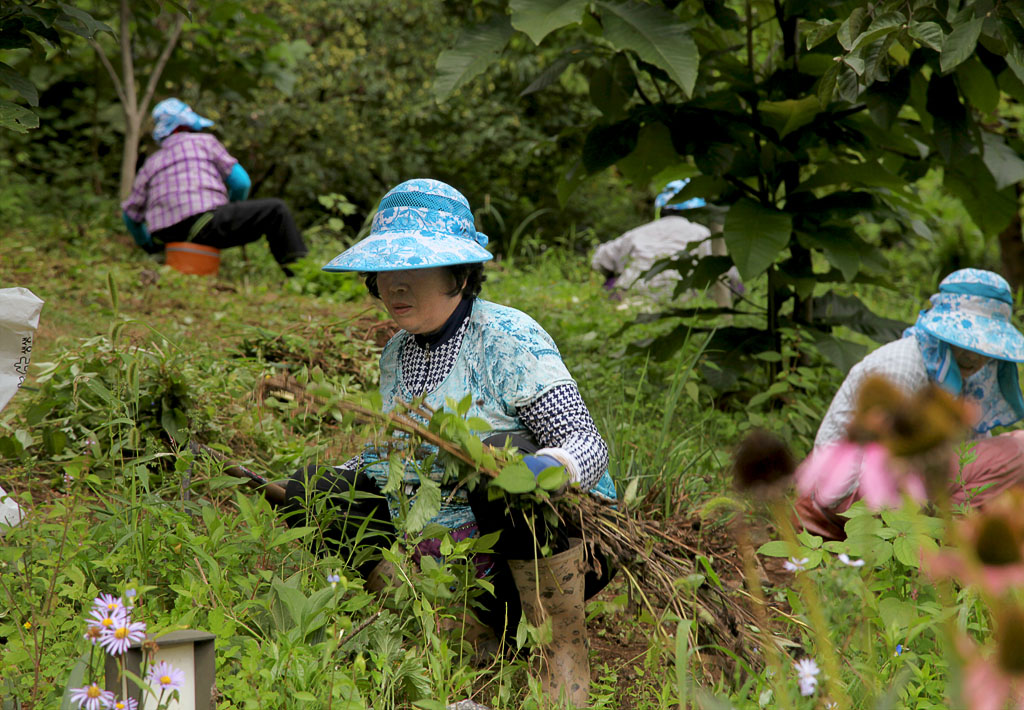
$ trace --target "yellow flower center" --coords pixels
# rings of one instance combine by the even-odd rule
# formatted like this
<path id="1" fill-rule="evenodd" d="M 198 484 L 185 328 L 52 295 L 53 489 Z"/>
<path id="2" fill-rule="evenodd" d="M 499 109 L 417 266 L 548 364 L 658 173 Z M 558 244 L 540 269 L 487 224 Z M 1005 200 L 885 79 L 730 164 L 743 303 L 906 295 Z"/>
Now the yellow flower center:
<path id="1" fill-rule="evenodd" d="M 108 603 L 107 606 L 108 610 L 113 610 L 117 608 L 117 604 L 115 603 Z"/>
<path id="2" fill-rule="evenodd" d="M 126 707 L 124 703 L 120 701 L 118 701 L 115 705 L 116 710 L 122 710 Z"/>
<path id="3" fill-rule="evenodd" d="M 101 691 L 99 687 L 95 684 L 88 686 L 87 693 L 88 698 L 99 698 L 101 695 Z"/>
<path id="4" fill-rule="evenodd" d="M 162 685 L 166 685 L 171 683 L 171 679 L 170 676 L 165 674 L 160 677 L 160 682 Z"/>
<path id="5" fill-rule="evenodd" d="M 119 627 L 114 633 L 114 637 L 118 639 L 124 639 L 128 635 L 128 631 L 127 627 Z"/>
<path id="6" fill-rule="evenodd" d="M 108 617 L 109 618 L 104 618 L 101 622 L 103 626 L 108 627 L 112 626 L 113 625 L 113 621 L 112 619 Z"/>

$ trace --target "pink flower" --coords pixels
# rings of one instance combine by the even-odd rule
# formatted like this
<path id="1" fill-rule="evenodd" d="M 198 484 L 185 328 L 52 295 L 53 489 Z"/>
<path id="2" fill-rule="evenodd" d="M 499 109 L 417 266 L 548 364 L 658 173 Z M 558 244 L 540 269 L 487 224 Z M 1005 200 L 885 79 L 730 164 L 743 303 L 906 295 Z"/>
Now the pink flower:
<path id="1" fill-rule="evenodd" d="M 955 548 L 946 548 L 939 552 L 924 556 L 924 571 L 933 578 L 953 578 L 964 584 L 975 584 L 994 596 L 999 596 L 1011 588 L 1024 586 L 1024 524 L 1020 512 L 1024 507 L 1024 491 L 1010 490 L 989 502 L 984 509 L 958 521 L 954 529 L 954 537 L 960 544 Z"/>
<path id="2" fill-rule="evenodd" d="M 831 508 L 858 491 L 868 507 L 874 509 L 901 506 L 903 493 L 918 501 L 926 500 L 924 484 L 919 475 L 906 469 L 905 465 L 890 456 L 886 448 L 878 442 L 858 443 L 843 441 L 814 449 L 808 458 L 800 465 L 795 474 L 797 491 L 802 496 L 810 496 L 821 508 Z"/>
<path id="3" fill-rule="evenodd" d="M 1024 638 L 1024 615 L 1019 608 L 1005 608 L 998 618 L 997 629 L 997 642 L 995 653 L 986 658 L 963 637 L 957 641 L 961 655 L 965 657 L 964 682 L 962 690 L 964 706 L 974 710 L 1002 710 L 1008 706 L 1017 710 L 1024 710 Z"/>

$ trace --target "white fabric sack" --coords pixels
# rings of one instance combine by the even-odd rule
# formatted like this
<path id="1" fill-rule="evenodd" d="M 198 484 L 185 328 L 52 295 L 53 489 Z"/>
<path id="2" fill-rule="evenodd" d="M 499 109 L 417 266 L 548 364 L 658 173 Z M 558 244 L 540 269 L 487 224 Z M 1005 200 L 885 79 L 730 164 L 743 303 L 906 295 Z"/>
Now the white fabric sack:
<path id="1" fill-rule="evenodd" d="M 43 301 L 27 289 L 19 287 L 0 289 L 0 411 L 9 402 L 23 382 L 28 371 L 34 332 L 37 328 Z M 6 525 L 16 525 L 24 518 L 23 512 L 16 502 L 7 497 L 6 491 L 0 486 L 0 530 Z"/>

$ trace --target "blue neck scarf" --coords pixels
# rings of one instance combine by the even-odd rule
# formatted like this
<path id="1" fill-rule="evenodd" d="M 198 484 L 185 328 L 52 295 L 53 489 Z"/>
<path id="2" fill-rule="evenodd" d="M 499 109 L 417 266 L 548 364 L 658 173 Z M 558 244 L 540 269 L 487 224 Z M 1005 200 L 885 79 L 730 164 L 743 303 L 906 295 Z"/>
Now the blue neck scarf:
<path id="1" fill-rule="evenodd" d="M 1008 426 L 1024 417 L 1024 398 L 1021 393 L 1016 362 L 993 359 L 964 381 L 949 344 L 925 332 L 916 325 L 904 331 L 904 337 L 912 335 L 916 338 L 929 378 L 951 393 L 978 402 L 982 412 L 981 417 L 975 428 L 976 433 L 985 433 L 998 426 Z"/>

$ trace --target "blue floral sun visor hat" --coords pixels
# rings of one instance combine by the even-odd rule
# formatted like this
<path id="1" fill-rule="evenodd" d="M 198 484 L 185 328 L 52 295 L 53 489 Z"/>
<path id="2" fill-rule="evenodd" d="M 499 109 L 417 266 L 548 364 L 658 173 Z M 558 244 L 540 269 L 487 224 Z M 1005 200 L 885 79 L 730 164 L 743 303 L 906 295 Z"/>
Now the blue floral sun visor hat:
<path id="1" fill-rule="evenodd" d="M 489 238 L 475 229 L 473 214 L 465 197 L 449 185 L 432 179 L 413 179 L 400 184 L 384 196 L 373 219 L 370 234 L 322 267 L 326 272 L 372 272 L 427 268 L 485 262 L 493 257 L 485 248 Z"/>
<path id="2" fill-rule="evenodd" d="M 161 142 L 179 127 L 184 126 L 196 131 L 213 126 L 215 122 L 196 113 L 184 102 L 176 98 L 168 98 L 156 105 L 153 110 L 152 115 L 155 125 L 152 133 L 153 137 L 157 142 Z"/>
<path id="3" fill-rule="evenodd" d="M 931 297 L 932 307 L 920 314 L 915 326 L 934 337 L 953 345 L 1000 360 L 1024 363 L 1024 336 L 1011 323 L 1013 300 L 1009 285 L 1003 278 L 993 272 L 976 269 L 963 269 L 952 273 L 941 282 L 938 292 Z"/>

